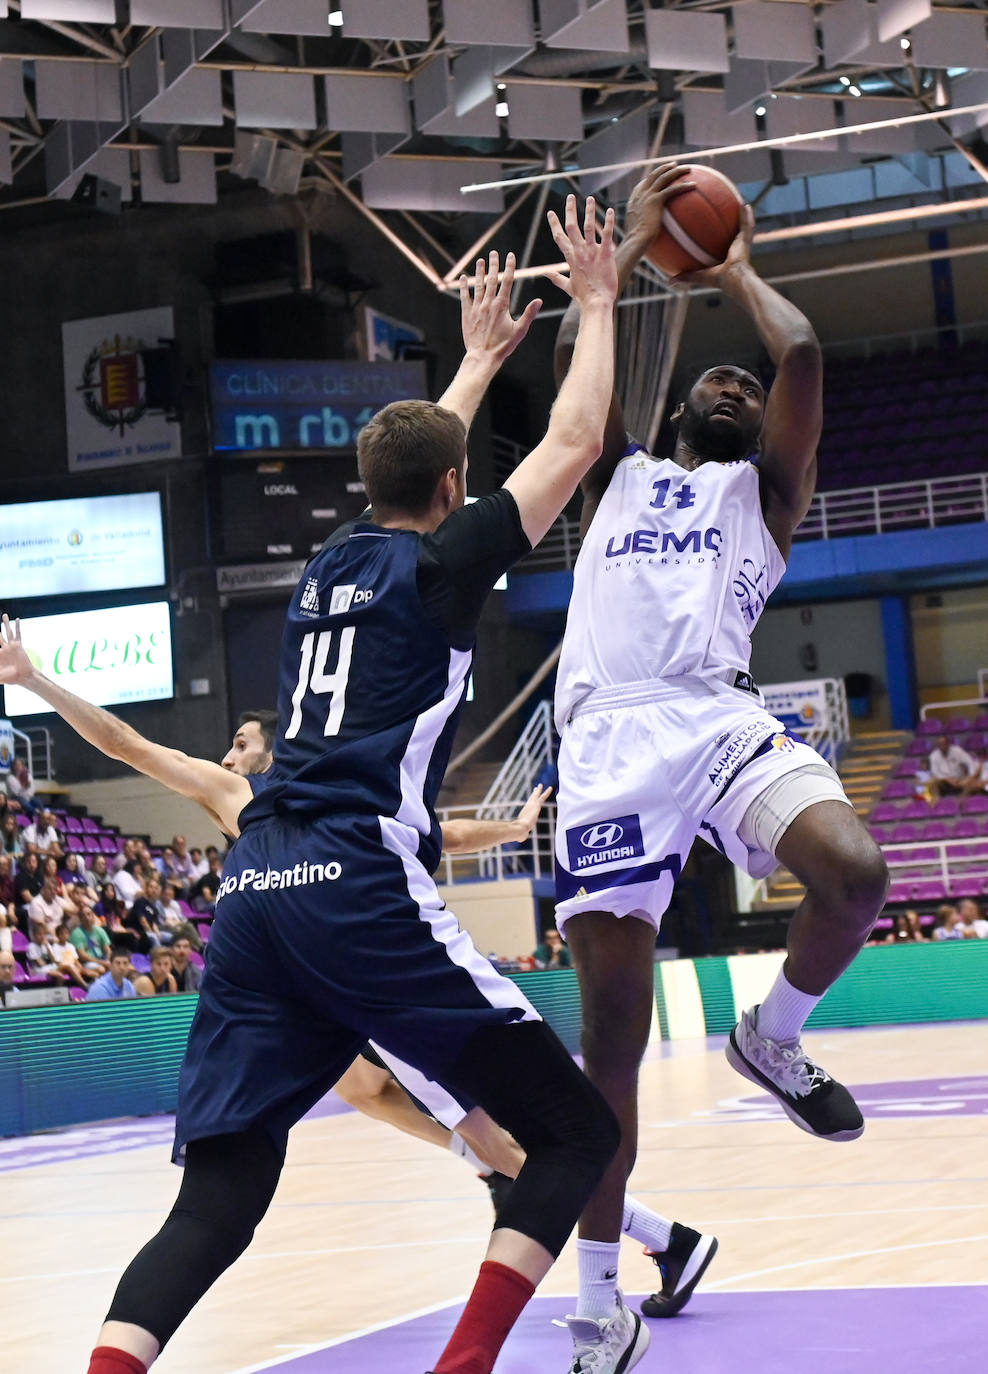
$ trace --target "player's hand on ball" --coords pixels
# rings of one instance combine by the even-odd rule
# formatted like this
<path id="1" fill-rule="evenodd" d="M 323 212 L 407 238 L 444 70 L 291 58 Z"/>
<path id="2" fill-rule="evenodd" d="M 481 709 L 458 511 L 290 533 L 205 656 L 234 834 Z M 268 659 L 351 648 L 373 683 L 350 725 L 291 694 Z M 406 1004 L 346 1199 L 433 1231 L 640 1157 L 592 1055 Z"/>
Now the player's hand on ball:
<path id="1" fill-rule="evenodd" d="M 633 234 L 645 243 L 651 243 L 662 229 L 662 212 L 667 201 L 685 191 L 694 189 L 695 184 L 688 179 L 688 167 L 673 160 L 665 160 L 654 167 L 637 183 L 630 195 L 627 206 L 625 228 L 627 234 Z"/>
<path id="2" fill-rule="evenodd" d="M 676 284 L 723 287 L 726 278 L 736 272 L 750 267 L 751 246 L 755 224 L 754 210 L 746 203 L 740 210 L 740 226 L 737 234 L 732 242 L 724 261 L 711 267 L 681 274 L 674 279 Z"/>
<path id="3" fill-rule="evenodd" d="M 615 218 L 613 209 L 607 209 L 602 230 L 598 238 L 595 198 L 588 197 L 585 204 L 582 230 L 578 218 L 576 197 L 570 194 L 566 200 L 564 228 L 554 211 L 549 211 L 547 216 L 551 233 L 568 266 L 569 276 L 550 269 L 546 274 L 554 284 L 583 306 L 596 301 L 615 302 L 618 292 L 618 282 L 613 235 Z"/>
<path id="4" fill-rule="evenodd" d="M 517 347 L 525 337 L 542 304 L 541 299 L 532 300 L 517 321 L 510 314 L 510 302 L 515 270 L 515 254 L 506 255 L 504 273 L 499 275 L 499 254 L 491 250 L 487 265 L 481 257 L 476 264 L 474 291 L 472 295 L 466 274 L 459 278 L 462 332 L 466 352 L 488 358 L 499 366 Z"/>

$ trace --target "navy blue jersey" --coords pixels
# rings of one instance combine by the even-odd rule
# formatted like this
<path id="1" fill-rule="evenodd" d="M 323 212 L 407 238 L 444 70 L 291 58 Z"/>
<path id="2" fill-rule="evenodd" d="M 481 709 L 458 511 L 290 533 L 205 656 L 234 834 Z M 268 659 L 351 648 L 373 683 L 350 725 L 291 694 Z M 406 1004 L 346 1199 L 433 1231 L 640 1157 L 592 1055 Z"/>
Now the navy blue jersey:
<path id="1" fill-rule="evenodd" d="M 471 666 L 477 619 L 495 580 L 530 548 L 513 497 L 502 490 L 452 514 L 434 534 L 382 528 L 361 519 L 339 528 L 309 564 L 289 607 L 280 656 L 279 729 L 267 783 L 241 815 L 242 829 L 272 814 L 369 815 L 396 819 L 421 833 L 420 857 L 431 872 L 440 857 L 440 835 L 433 808 L 446 766 Z"/>

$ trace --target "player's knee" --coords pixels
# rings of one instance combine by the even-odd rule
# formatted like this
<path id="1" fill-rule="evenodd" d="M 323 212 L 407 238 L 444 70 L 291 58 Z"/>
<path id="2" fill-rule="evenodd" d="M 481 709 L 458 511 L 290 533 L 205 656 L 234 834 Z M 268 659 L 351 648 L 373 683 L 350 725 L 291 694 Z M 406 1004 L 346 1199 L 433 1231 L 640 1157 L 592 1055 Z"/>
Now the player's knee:
<path id="1" fill-rule="evenodd" d="M 881 850 L 864 829 L 852 839 L 837 847 L 824 868 L 824 872 L 811 888 L 845 919 L 857 923 L 873 921 L 884 904 L 890 880 L 889 869 Z"/>
<path id="2" fill-rule="evenodd" d="M 605 1004 L 599 1004 L 593 1014 L 585 1015 L 581 1036 L 581 1044 L 585 1065 L 592 1074 L 604 1073 L 613 1078 L 629 1077 L 633 1079 L 636 1074 L 647 1044 L 651 1021 L 651 1002 L 646 1009 L 632 1008 L 617 999 L 610 1000 Z"/>

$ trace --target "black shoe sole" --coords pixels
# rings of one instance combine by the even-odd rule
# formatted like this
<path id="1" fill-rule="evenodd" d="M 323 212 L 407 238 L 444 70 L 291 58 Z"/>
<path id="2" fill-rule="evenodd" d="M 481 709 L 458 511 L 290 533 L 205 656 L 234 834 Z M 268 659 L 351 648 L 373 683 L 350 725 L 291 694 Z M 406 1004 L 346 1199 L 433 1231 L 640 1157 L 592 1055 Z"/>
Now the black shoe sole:
<path id="1" fill-rule="evenodd" d="M 816 1130 L 795 1110 L 786 1097 L 768 1077 L 764 1075 L 744 1057 L 736 1043 L 734 1030 L 732 1030 L 728 1044 L 725 1048 L 725 1055 L 730 1065 L 741 1075 L 770 1093 L 780 1105 L 792 1122 L 802 1130 L 818 1139 L 836 1142 L 845 1142 L 858 1139 L 863 1133 L 866 1126 L 862 1118 L 860 1126 L 830 1133 L 822 1133 Z"/>
<path id="2" fill-rule="evenodd" d="M 716 1254 L 718 1249 L 718 1240 L 712 1237 L 712 1243 L 698 1270 L 680 1290 L 667 1297 L 660 1291 L 642 1301 L 641 1310 L 646 1317 L 659 1318 L 670 1318 L 676 1316 L 688 1302 Z"/>

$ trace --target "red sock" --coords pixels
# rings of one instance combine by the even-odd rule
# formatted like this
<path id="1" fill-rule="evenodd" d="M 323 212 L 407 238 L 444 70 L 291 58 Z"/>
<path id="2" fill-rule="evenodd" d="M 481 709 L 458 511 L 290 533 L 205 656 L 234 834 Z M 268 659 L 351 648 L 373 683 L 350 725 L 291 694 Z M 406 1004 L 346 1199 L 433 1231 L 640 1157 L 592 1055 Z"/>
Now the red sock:
<path id="1" fill-rule="evenodd" d="M 459 1321 L 434 1370 L 434 1374 L 491 1374 L 494 1363 L 510 1331 L 535 1291 L 535 1286 L 520 1273 L 498 1262 L 485 1261 L 481 1266 L 476 1283 Z"/>
<path id="2" fill-rule="evenodd" d="M 147 1374 L 148 1367 L 135 1356 L 119 1349 L 108 1346 L 100 1346 L 93 1349 L 88 1374 Z"/>

